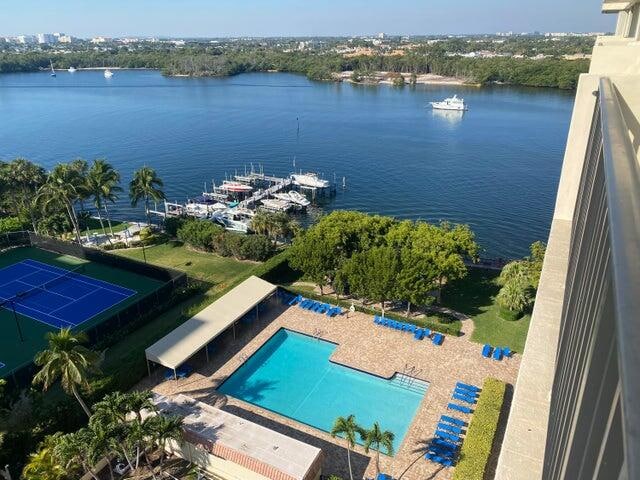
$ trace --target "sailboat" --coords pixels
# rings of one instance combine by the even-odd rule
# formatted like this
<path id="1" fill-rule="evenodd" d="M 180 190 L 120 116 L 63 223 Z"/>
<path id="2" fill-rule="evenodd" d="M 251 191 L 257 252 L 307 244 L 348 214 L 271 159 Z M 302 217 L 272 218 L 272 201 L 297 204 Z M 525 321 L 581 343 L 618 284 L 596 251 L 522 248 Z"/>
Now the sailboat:
<path id="1" fill-rule="evenodd" d="M 53 66 L 51 59 L 50 60 L 50 64 L 51 72 L 50 74 L 52 77 L 56 77 L 56 74 L 54 69 Z"/>

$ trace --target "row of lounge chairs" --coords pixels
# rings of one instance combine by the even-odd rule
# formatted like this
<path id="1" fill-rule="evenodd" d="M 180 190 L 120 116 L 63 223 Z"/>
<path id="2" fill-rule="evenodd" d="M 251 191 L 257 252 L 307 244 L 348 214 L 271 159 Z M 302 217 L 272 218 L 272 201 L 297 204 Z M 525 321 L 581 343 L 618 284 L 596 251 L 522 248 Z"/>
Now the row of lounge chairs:
<path id="1" fill-rule="evenodd" d="M 509 347 L 494 347 L 488 344 L 485 344 L 482 349 L 482 356 L 486 358 L 492 358 L 495 360 L 499 361 L 503 359 L 503 357 L 509 358 L 513 353 Z"/>
<path id="2" fill-rule="evenodd" d="M 330 317 L 343 314 L 343 310 L 339 307 L 324 303 L 305 298 L 300 295 L 298 295 L 288 300 L 288 305 L 292 306 L 296 304 L 301 308 L 321 314 L 325 314 Z"/>
<path id="3" fill-rule="evenodd" d="M 189 376 L 193 371 L 193 367 L 188 364 L 183 364 L 175 370 L 175 377 L 183 379 Z M 164 372 L 164 376 L 165 380 L 174 380 L 174 369 L 166 368 Z"/>
<path id="4" fill-rule="evenodd" d="M 467 424 L 464 420 L 447 415 L 442 415 L 438 423 L 435 431 L 433 440 L 429 444 L 425 457 L 426 459 L 440 464 L 446 467 L 452 466 L 455 464 L 463 438 Z M 461 396 L 469 399 L 473 398 L 475 404 L 475 399 L 480 392 L 480 388 L 466 383 L 457 382 L 454 390 L 453 397 Z M 453 403 L 449 403 L 447 408 L 469 414 L 473 412 L 469 407 Z"/>
<path id="5" fill-rule="evenodd" d="M 374 323 L 378 325 L 384 326 L 401 331 L 405 331 L 413 334 L 415 340 L 422 340 L 429 337 L 434 345 L 442 345 L 444 338 L 443 334 L 436 332 L 432 333 L 430 329 L 426 328 L 422 328 L 412 324 L 399 321 L 376 315 L 374 317 Z"/>

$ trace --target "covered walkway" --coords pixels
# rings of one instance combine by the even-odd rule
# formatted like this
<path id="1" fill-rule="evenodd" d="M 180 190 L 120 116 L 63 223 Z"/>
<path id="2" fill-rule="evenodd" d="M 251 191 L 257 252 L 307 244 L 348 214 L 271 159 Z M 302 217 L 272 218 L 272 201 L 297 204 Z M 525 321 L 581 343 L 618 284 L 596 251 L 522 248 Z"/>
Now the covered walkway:
<path id="1" fill-rule="evenodd" d="M 145 350 L 147 365 L 150 371 L 149 362 L 153 362 L 164 366 L 174 371 L 174 378 L 176 378 L 176 370 L 191 357 L 204 348 L 208 359 L 208 344 L 230 327 L 235 329 L 235 323 L 256 308 L 256 316 L 259 311 L 258 306 L 276 292 L 276 286 L 257 277 L 252 276 L 230 291 Z"/>

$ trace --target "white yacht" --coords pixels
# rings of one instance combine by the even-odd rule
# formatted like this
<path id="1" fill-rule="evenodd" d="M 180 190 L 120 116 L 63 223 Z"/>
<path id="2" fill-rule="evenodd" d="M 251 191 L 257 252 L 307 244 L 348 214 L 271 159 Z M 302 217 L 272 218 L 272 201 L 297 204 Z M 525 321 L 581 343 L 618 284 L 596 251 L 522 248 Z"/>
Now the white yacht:
<path id="1" fill-rule="evenodd" d="M 224 211 L 216 211 L 212 213 L 211 218 L 212 220 L 221 225 L 227 230 L 242 233 L 248 233 L 250 230 L 250 218 L 241 212 L 236 212 L 232 209 L 228 209 Z"/>
<path id="2" fill-rule="evenodd" d="M 304 173 L 292 174 L 293 183 L 300 186 L 306 187 L 321 188 L 325 188 L 329 187 L 330 181 L 319 178 L 318 174 L 311 172 Z"/>
<path id="3" fill-rule="evenodd" d="M 107 78 L 112 78 L 114 74 L 108 69 L 107 68 L 104 72 L 104 77 Z"/>
<path id="4" fill-rule="evenodd" d="M 71 66 L 68 68 L 68 72 L 70 73 L 74 73 L 78 70 L 75 67 Z"/>
<path id="5" fill-rule="evenodd" d="M 284 193 L 274 193 L 273 196 L 277 199 L 283 200 L 300 206 L 305 207 L 309 206 L 311 202 L 303 195 L 295 191 Z"/>
<path id="6" fill-rule="evenodd" d="M 457 94 L 452 97 L 446 98 L 440 102 L 429 102 L 433 109 L 446 110 L 460 111 L 464 111 L 468 109 L 464 102 L 464 99 L 457 97 Z"/>
<path id="7" fill-rule="evenodd" d="M 290 210 L 293 206 L 293 204 L 287 200 L 279 198 L 272 199 L 262 199 L 261 201 L 263 208 L 270 211 L 279 212 L 286 212 Z"/>

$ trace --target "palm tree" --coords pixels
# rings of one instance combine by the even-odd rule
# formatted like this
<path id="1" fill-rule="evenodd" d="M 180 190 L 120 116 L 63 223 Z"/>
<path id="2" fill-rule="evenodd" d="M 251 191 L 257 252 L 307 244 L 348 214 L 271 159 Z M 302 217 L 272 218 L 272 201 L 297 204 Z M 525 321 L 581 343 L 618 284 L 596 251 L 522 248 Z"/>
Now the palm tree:
<path id="1" fill-rule="evenodd" d="M 23 470 L 21 478 L 24 480 L 60 480 L 65 477 L 67 473 L 54 453 L 54 448 L 62 434 L 58 433 L 46 437 L 37 452 L 30 455 L 28 461 Z"/>
<path id="2" fill-rule="evenodd" d="M 42 384 L 45 391 L 59 379 L 65 392 L 75 397 L 89 418 L 91 416 L 91 412 L 80 395 L 77 387 L 89 387 L 88 381 L 89 375 L 100 373 L 99 366 L 100 356 L 95 352 L 82 345 L 88 339 L 84 333 L 74 333 L 68 328 L 59 331 L 47 333 L 48 345 L 47 349 L 38 353 L 34 360 L 36 365 L 42 367 L 33 379 L 33 384 Z"/>
<path id="3" fill-rule="evenodd" d="M 13 201 L 16 215 L 27 214 L 31 222 L 34 233 L 36 230 L 36 224 L 34 212 L 34 201 L 35 193 L 46 180 L 46 173 L 43 168 L 23 158 L 17 158 L 11 162 L 6 164 L 2 170 L 3 182 L 10 197 Z"/>
<path id="4" fill-rule="evenodd" d="M 149 200 L 159 201 L 165 199 L 165 194 L 161 189 L 163 186 L 163 182 L 157 174 L 155 170 L 149 167 L 145 166 L 134 172 L 133 180 L 130 183 L 130 191 L 129 195 L 131 200 L 132 207 L 136 207 L 140 200 L 144 201 L 147 223 L 151 226 L 151 220 L 149 210 Z"/>
<path id="5" fill-rule="evenodd" d="M 175 416 L 170 416 L 158 415 L 153 417 L 152 426 L 152 433 L 154 441 L 160 450 L 160 460 L 159 462 L 160 472 L 162 472 L 163 465 L 165 457 L 167 442 L 171 440 L 180 442 L 183 437 L 183 421 L 181 417 Z"/>
<path id="6" fill-rule="evenodd" d="M 78 431 L 66 434 L 59 437 L 54 449 L 55 456 L 60 459 L 66 468 L 69 468 L 78 465 L 82 466 L 83 470 L 89 473 L 94 480 L 100 480 L 93 471 L 93 465 L 96 460 L 91 446 L 92 438 L 92 434 L 87 428 L 83 428 Z"/>
<path id="7" fill-rule="evenodd" d="M 352 414 L 347 417 L 343 417 L 341 416 L 336 419 L 330 433 L 332 437 L 341 436 L 345 439 L 347 446 L 348 466 L 349 470 L 350 480 L 353 480 L 353 476 L 351 463 L 350 452 L 355 446 L 357 434 L 361 434 L 362 430 L 355 420 L 355 416 Z"/>
<path id="8" fill-rule="evenodd" d="M 95 159 L 88 172 L 87 177 L 87 187 L 92 197 L 97 211 L 100 224 L 104 234 L 107 235 L 103 221 L 102 214 L 103 207 L 106 214 L 110 232 L 113 235 L 109 212 L 107 206 L 109 202 L 113 202 L 118 198 L 117 193 L 123 191 L 119 185 L 120 179 L 119 173 L 104 159 Z"/>
<path id="9" fill-rule="evenodd" d="M 135 391 L 125 394 L 124 404 L 128 412 L 133 412 L 139 422 L 142 422 L 142 411 L 147 410 L 151 412 L 157 411 L 157 406 L 152 402 L 153 395 L 151 391 L 146 390 L 144 391 Z"/>
<path id="10" fill-rule="evenodd" d="M 81 244 L 81 237 L 79 223 L 74 204 L 85 194 L 85 180 L 81 175 L 78 165 L 66 164 L 57 164 L 49 174 L 46 181 L 40 188 L 36 197 L 37 202 L 42 202 L 45 207 L 50 207 L 52 203 L 57 206 L 62 205 L 66 208 L 67 214 L 76 234 L 76 240 Z"/>
<path id="11" fill-rule="evenodd" d="M 362 432 L 362 439 L 364 443 L 365 452 L 368 453 L 372 447 L 376 452 L 376 474 L 380 473 L 380 449 L 383 447 L 388 455 L 393 455 L 393 443 L 395 436 L 391 431 L 382 431 L 378 422 L 374 422 L 373 427 Z"/>

